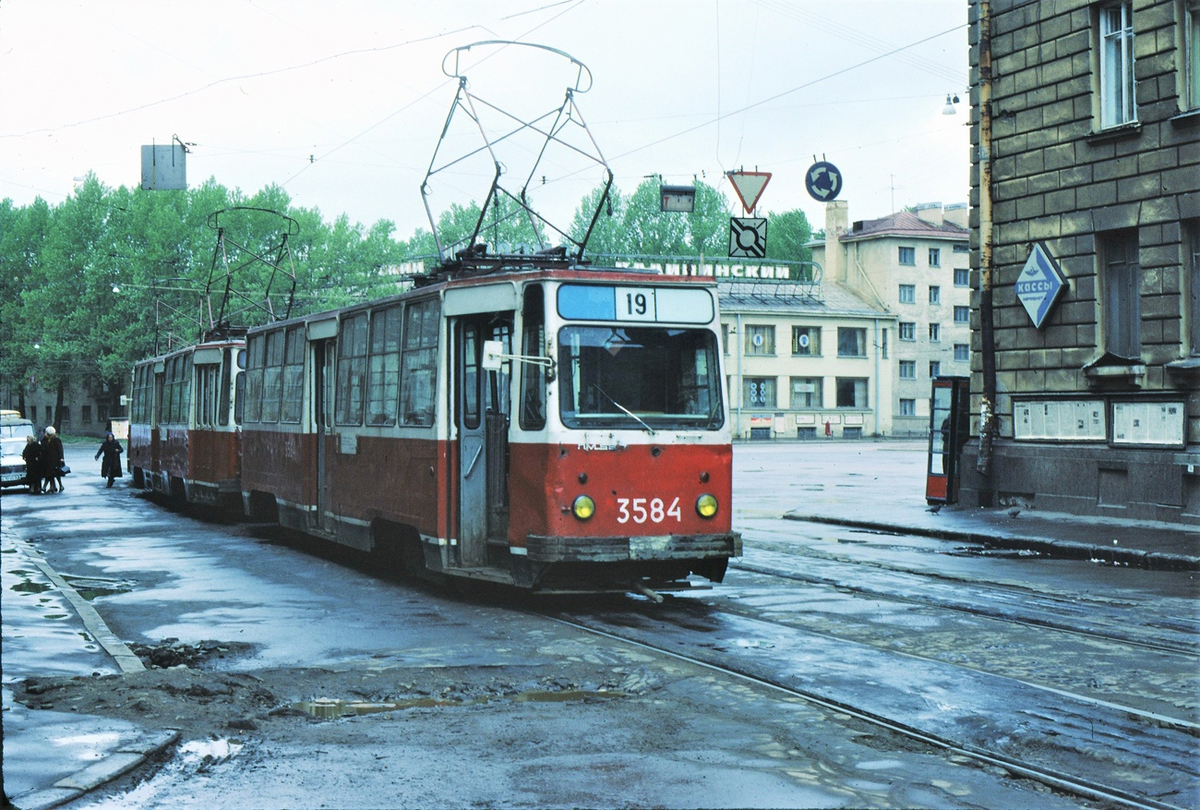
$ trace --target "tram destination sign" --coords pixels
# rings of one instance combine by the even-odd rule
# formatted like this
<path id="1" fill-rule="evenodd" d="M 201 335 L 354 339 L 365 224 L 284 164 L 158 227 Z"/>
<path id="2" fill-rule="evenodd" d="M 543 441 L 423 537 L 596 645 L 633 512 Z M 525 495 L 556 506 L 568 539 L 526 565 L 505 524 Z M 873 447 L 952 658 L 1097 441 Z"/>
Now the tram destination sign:
<path id="1" fill-rule="evenodd" d="M 1052 308 L 1068 287 L 1067 281 L 1062 275 L 1054 258 L 1042 243 L 1035 243 L 1015 285 L 1015 293 L 1037 329 L 1041 328 Z"/>
<path id="2" fill-rule="evenodd" d="M 709 324 L 715 315 L 712 293 L 707 289 L 638 285 L 599 285 L 565 284 L 558 289 L 557 306 L 560 317 L 572 320 L 651 322 Z"/>

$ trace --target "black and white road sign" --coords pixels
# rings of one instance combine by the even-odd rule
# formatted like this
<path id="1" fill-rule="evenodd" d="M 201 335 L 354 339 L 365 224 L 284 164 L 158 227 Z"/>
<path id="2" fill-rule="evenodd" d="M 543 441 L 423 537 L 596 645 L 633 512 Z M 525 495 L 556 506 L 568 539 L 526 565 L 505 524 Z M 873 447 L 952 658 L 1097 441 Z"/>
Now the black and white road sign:
<path id="1" fill-rule="evenodd" d="M 738 218 L 731 218 L 729 252 L 729 258 L 765 258 L 767 233 L 767 218 Z"/>
<path id="2" fill-rule="evenodd" d="M 842 188 L 842 177 L 839 170 L 832 164 L 825 161 L 819 161 L 811 166 L 806 173 L 805 177 L 806 189 L 813 198 L 821 202 L 829 202 L 836 199 Z"/>

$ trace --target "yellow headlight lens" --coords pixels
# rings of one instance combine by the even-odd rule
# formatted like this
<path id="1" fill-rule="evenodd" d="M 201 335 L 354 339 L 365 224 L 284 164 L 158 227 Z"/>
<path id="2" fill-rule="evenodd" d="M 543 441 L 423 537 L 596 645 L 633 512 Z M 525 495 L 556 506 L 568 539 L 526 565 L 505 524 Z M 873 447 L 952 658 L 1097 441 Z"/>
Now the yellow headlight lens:
<path id="1" fill-rule="evenodd" d="M 595 503 L 591 498 L 585 495 L 580 495 L 574 501 L 572 505 L 572 511 L 576 518 L 582 520 L 587 520 L 591 518 L 595 512 Z"/>
<path id="2" fill-rule="evenodd" d="M 704 494 L 699 497 L 696 502 L 696 512 L 703 518 L 711 518 L 717 514 L 718 510 L 718 502 L 716 498 L 709 494 Z"/>

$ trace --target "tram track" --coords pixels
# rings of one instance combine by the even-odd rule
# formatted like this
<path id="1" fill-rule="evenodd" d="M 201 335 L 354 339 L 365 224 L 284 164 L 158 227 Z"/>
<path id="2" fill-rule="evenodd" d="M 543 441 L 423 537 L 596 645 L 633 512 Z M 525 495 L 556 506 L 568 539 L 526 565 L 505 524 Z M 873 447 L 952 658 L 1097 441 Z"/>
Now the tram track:
<path id="1" fill-rule="evenodd" d="M 1013 615 L 997 609 L 989 609 L 970 604 L 932 597 L 918 597 L 850 583 L 843 578 L 806 574 L 769 568 L 765 566 L 731 562 L 730 569 L 789 581 L 834 588 L 842 592 L 918 606 L 954 611 L 991 620 L 1037 629 L 1046 629 L 1088 639 L 1117 643 L 1146 650 L 1183 656 L 1200 663 L 1200 644 L 1146 639 L 1112 630 L 1069 624 L 1049 618 Z M 894 572 L 912 575 L 908 570 L 892 568 Z"/>
<path id="2" fill-rule="evenodd" d="M 902 712 L 878 710 L 867 701 L 848 699 L 823 685 L 816 687 L 797 684 L 777 670 L 762 666 L 762 661 L 723 653 L 719 644 L 706 643 L 682 651 L 679 636 L 660 632 L 658 640 L 627 613 L 612 622 L 574 616 L 544 614 L 547 618 L 584 632 L 635 646 L 727 676 L 773 690 L 942 751 L 968 759 L 982 766 L 997 767 L 1075 796 L 1122 807 L 1180 810 L 1191 805 L 1173 803 L 1164 797 L 1196 790 L 1195 775 L 1187 788 L 1159 790 L 1159 795 L 1147 795 L 1132 786 L 1149 784 L 1145 773 L 1140 773 L 1126 787 L 1085 774 L 1073 773 L 1069 767 L 1036 761 L 1003 750 L 1003 745 L 990 745 L 955 736 L 919 720 L 905 719 Z M 1166 728 L 1182 733 L 1191 742 L 1200 734 L 1199 725 L 1020 681 L 1012 681 L 1022 689 L 1034 688 L 1059 699 L 1091 707 L 1154 730 Z M 1049 730 L 1049 737 L 1067 733 L 1067 726 L 1081 722 L 1072 709 L 1061 711 L 1030 706 L 1017 713 L 1025 716 L 1016 726 L 1027 727 L 1035 716 L 1063 726 L 1060 731 Z M 1107 755 L 1082 746 L 1082 757 L 1091 753 L 1093 769 L 1104 774 Z M 1128 728 L 1111 733 L 1110 738 L 1130 740 Z M 995 678 L 1000 676 L 978 672 L 974 674 Z M 925 661 L 945 667 L 942 662 Z"/>
<path id="3" fill-rule="evenodd" d="M 1131 626 L 1128 616 L 1134 609 L 1134 605 L 1122 605 L 1123 615 L 1111 622 L 1097 621 L 1097 614 L 1104 609 L 1105 602 L 1078 596 L 1059 596 L 1026 588 L 955 577 L 942 572 L 892 565 L 876 560 L 870 562 L 831 555 L 774 541 L 748 538 L 747 542 L 755 547 L 755 557 L 769 562 L 752 564 L 732 560 L 728 568 L 757 575 L 836 589 L 841 592 L 888 600 L 910 605 L 942 609 L 1037 629 L 1048 629 L 1077 636 L 1200 660 L 1200 628 L 1194 618 L 1181 618 L 1165 626 L 1156 627 L 1158 636 L 1131 633 L 1123 629 Z M 949 595 L 936 595 L 930 592 L 938 586 L 954 590 L 969 587 L 973 594 L 984 594 L 992 606 L 984 607 L 979 600 L 968 601 Z M 864 571 L 917 582 L 906 588 L 866 584 L 871 576 Z M 796 571 L 798 560 L 802 560 L 807 571 Z M 774 565 L 769 564 L 773 556 L 784 561 Z M 844 576 L 836 572 L 840 567 L 849 570 Z"/>

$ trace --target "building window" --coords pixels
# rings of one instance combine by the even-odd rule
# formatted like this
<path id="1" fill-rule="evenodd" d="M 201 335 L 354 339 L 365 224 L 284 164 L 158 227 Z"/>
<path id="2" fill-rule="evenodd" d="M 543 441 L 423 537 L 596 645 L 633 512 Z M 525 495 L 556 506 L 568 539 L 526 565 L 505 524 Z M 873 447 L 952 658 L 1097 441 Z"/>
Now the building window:
<path id="1" fill-rule="evenodd" d="M 790 382 L 790 405 L 792 409 L 813 408 L 821 408 L 823 403 L 822 394 L 822 377 L 791 377 Z"/>
<path id="2" fill-rule="evenodd" d="M 792 354 L 796 356 L 821 356 L 821 327 L 792 326 Z"/>
<path id="3" fill-rule="evenodd" d="M 941 374 L 940 361 L 929 361 L 929 375 L 931 379 L 935 378 Z"/>
<path id="4" fill-rule="evenodd" d="M 730 325 L 726 323 L 722 323 L 722 346 L 724 355 L 729 356 L 729 345 Z"/>
<path id="5" fill-rule="evenodd" d="M 71 424 L 70 410 L 70 406 L 64 405 L 60 410 L 61 424 Z"/>
<path id="6" fill-rule="evenodd" d="M 866 330 L 862 328 L 838 327 L 838 357 L 866 357 Z"/>
<path id="7" fill-rule="evenodd" d="M 754 378 L 744 378 L 744 399 L 746 408 L 759 408 L 774 409 L 776 405 L 776 379 L 772 377 Z"/>
<path id="8" fill-rule="evenodd" d="M 904 341 L 915 341 L 915 323 L 911 322 L 899 322 L 899 340 Z"/>
<path id="9" fill-rule="evenodd" d="M 1123 0 L 1118 3 L 1099 9 L 1099 77 L 1100 125 L 1102 129 L 1127 124 L 1136 121 L 1132 0 Z"/>
<path id="10" fill-rule="evenodd" d="M 1181 94 L 1183 102 L 1180 106 L 1184 109 L 1200 109 L 1200 2 L 1193 0 L 1184 6 L 1181 28 L 1183 35 L 1183 46 L 1182 51 L 1185 55 L 1182 66 L 1183 79 L 1181 86 L 1185 89 Z"/>
<path id="11" fill-rule="evenodd" d="M 954 323 L 964 325 L 969 324 L 970 320 L 970 311 L 968 306 L 954 306 Z"/>
<path id="12" fill-rule="evenodd" d="M 940 286 L 932 285 L 929 288 L 929 304 L 940 304 Z"/>
<path id="13" fill-rule="evenodd" d="M 911 380 L 916 380 L 916 362 L 912 360 L 901 360 L 899 363 L 899 375 L 900 379 Z"/>
<path id="14" fill-rule="evenodd" d="M 1106 350 L 1117 356 L 1130 359 L 1140 358 L 1141 351 L 1140 330 L 1140 270 L 1138 262 L 1138 244 L 1136 231 L 1127 231 L 1100 236 L 1099 243 L 1103 275 L 1103 328 Z"/>
<path id="15" fill-rule="evenodd" d="M 82 424 L 92 424 L 92 409 L 91 405 L 83 405 L 81 414 Z"/>
<path id="16" fill-rule="evenodd" d="M 840 408 L 855 408 L 864 409 L 868 407 L 868 380 L 864 378 L 840 378 L 836 378 L 837 396 L 836 406 Z"/>
<path id="17" fill-rule="evenodd" d="M 934 267 L 940 267 L 940 248 L 930 248 L 928 253 L 929 261 L 929 266 Z"/>
<path id="18" fill-rule="evenodd" d="M 959 287 L 969 287 L 969 268 L 955 268 L 954 273 L 954 286 Z"/>
<path id="19" fill-rule="evenodd" d="M 746 340 L 745 351 L 746 355 L 775 355 L 775 328 L 771 326 L 752 326 L 746 326 L 745 336 Z"/>
<path id="20" fill-rule="evenodd" d="M 899 399 L 899 416 L 916 416 L 916 403 L 915 399 Z"/>
<path id="21" fill-rule="evenodd" d="M 928 330 L 929 338 L 930 342 L 940 342 L 940 324 L 936 323 L 930 323 Z"/>
<path id="22" fill-rule="evenodd" d="M 899 303 L 915 303 L 915 285 L 911 284 L 899 284 Z"/>
<path id="23" fill-rule="evenodd" d="M 1189 307 L 1187 321 L 1189 325 L 1190 345 L 1190 355 L 1200 357 L 1200 219 L 1188 222 L 1185 226 L 1185 269 L 1187 274 Z M 1197 18 L 1193 15 L 1193 22 Z"/>
<path id="24" fill-rule="evenodd" d="M 881 331 L 881 343 L 880 350 L 882 359 L 888 359 L 889 353 L 889 337 L 887 328 L 883 328 Z"/>
<path id="25" fill-rule="evenodd" d="M 911 247 L 899 247 L 898 260 L 900 265 L 915 266 L 915 248 Z"/>
<path id="26" fill-rule="evenodd" d="M 968 362 L 970 358 L 968 344 L 954 344 L 954 360 L 958 362 Z"/>

